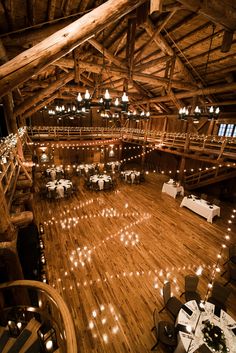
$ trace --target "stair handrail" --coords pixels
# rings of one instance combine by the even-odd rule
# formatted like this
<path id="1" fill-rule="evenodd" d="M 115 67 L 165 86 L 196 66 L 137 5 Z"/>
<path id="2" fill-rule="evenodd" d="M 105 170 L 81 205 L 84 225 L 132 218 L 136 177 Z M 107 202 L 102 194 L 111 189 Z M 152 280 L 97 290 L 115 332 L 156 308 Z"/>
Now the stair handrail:
<path id="1" fill-rule="evenodd" d="M 46 294 L 46 295 L 54 304 L 57 308 L 60 313 L 62 320 L 63 324 L 66 347 L 66 353 L 78 353 L 75 329 L 73 321 L 69 309 L 61 296 L 54 288 L 47 284 L 42 282 L 31 280 L 17 280 L 15 281 L 7 282 L 0 284 L 0 290 L 9 288 L 18 287 L 24 287 L 33 288 L 41 291 Z"/>

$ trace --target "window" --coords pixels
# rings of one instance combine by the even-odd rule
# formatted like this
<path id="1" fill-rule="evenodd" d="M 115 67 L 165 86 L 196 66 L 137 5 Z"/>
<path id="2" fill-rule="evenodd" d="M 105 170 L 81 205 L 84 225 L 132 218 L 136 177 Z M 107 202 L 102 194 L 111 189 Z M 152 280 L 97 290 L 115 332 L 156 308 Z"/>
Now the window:
<path id="1" fill-rule="evenodd" d="M 235 137 L 236 137 L 236 124 L 220 124 L 218 132 L 218 136 Z"/>
<path id="2" fill-rule="evenodd" d="M 218 132 L 218 136 L 224 136 L 224 133 L 226 128 L 226 124 L 220 124 L 220 126 Z"/>
<path id="3" fill-rule="evenodd" d="M 225 136 L 229 137 L 233 135 L 232 134 L 234 128 L 234 124 L 228 124 L 226 129 Z"/>

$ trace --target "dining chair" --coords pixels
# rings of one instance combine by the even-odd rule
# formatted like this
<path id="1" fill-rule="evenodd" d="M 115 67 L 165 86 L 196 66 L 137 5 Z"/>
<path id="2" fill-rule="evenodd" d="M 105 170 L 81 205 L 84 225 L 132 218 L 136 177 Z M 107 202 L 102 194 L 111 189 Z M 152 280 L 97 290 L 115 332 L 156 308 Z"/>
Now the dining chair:
<path id="1" fill-rule="evenodd" d="M 235 264 L 236 264 L 236 243 L 234 244 L 232 244 L 229 248 L 229 260 Z"/>
<path id="2" fill-rule="evenodd" d="M 151 349 L 151 351 L 155 351 L 159 343 L 169 350 L 174 351 L 177 345 L 177 333 L 174 324 L 168 321 L 166 321 L 160 320 L 159 315 L 157 309 L 155 309 L 153 313 L 153 316 L 154 326 L 151 330 L 155 332 L 156 340 L 156 342 Z"/>
<path id="3" fill-rule="evenodd" d="M 195 300 L 198 302 L 202 301 L 201 300 L 201 297 L 197 290 L 199 279 L 200 278 L 196 275 L 186 275 L 185 278 L 185 290 L 180 296 L 180 298 L 183 294 L 185 295 L 185 299 L 187 302 L 191 300 Z"/>
<path id="4" fill-rule="evenodd" d="M 213 284 L 211 296 L 208 299 L 208 301 L 216 306 L 217 306 L 225 311 L 227 311 L 226 305 L 227 301 L 228 298 L 231 292 L 231 289 L 229 288 L 224 287 L 223 285 L 216 281 Z"/>
<path id="5" fill-rule="evenodd" d="M 163 288 L 163 293 L 164 307 L 158 312 L 160 313 L 166 308 L 172 315 L 175 319 L 176 319 L 179 312 L 183 304 L 177 297 L 173 296 L 171 296 L 171 287 L 170 282 L 165 282 Z"/>
<path id="6" fill-rule="evenodd" d="M 229 277 L 228 281 L 223 285 L 225 286 L 229 285 L 227 284 L 232 282 L 236 283 L 236 264 L 234 262 L 230 261 L 228 263 L 228 270 L 225 272 L 229 272 Z"/>

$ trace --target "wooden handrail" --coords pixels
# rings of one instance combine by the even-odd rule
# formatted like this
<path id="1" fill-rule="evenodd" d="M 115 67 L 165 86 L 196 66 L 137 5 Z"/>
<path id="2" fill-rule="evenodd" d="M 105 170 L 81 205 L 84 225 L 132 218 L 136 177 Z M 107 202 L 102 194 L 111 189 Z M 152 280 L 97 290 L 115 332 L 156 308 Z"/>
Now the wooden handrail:
<path id="1" fill-rule="evenodd" d="M 75 330 L 73 321 L 69 310 L 66 304 L 63 299 L 57 291 L 52 287 L 45 283 L 37 281 L 29 280 L 16 280 L 16 281 L 0 284 L 0 290 L 3 289 L 17 287 L 24 287 L 33 288 L 41 291 L 45 293 L 52 301 L 58 309 L 61 315 L 63 323 L 65 333 L 66 341 L 66 353 L 78 353 L 77 344 Z"/>

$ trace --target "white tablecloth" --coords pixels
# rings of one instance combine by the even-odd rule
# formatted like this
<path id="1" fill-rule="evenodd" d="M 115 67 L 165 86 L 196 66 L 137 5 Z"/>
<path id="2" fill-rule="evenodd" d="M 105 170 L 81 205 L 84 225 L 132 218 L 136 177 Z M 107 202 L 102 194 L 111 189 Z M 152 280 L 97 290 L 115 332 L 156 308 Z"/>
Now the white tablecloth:
<path id="1" fill-rule="evenodd" d="M 140 172 L 135 170 L 125 170 L 127 171 L 123 171 L 120 173 L 124 175 L 125 182 L 126 180 L 127 182 L 127 177 L 130 176 L 131 178 L 132 183 L 134 182 L 135 178 L 140 176 Z"/>
<path id="2" fill-rule="evenodd" d="M 56 188 L 57 193 L 59 196 L 60 197 L 64 197 L 64 186 L 67 190 L 68 189 L 72 187 L 72 182 L 69 180 L 65 179 L 61 179 L 59 180 L 49 181 L 46 185 L 49 191 L 52 190 L 54 190 Z"/>
<path id="3" fill-rule="evenodd" d="M 77 170 L 85 170 L 85 172 L 88 172 L 89 170 L 90 168 L 90 170 L 95 168 L 97 166 L 94 164 L 81 164 L 77 166 Z"/>
<path id="4" fill-rule="evenodd" d="M 226 345 L 229 349 L 231 353 L 236 353 L 236 335 L 233 333 L 232 328 L 236 328 L 236 321 L 223 310 L 220 311 L 220 318 L 214 314 L 215 305 L 208 302 L 205 303 L 205 311 L 200 311 L 195 300 L 187 302 L 185 305 L 192 310 L 191 316 L 185 312 L 182 308 L 179 313 L 176 321 L 176 325 L 183 325 L 182 328 L 178 326 L 180 330 L 178 336 L 178 345 L 176 349 L 175 348 L 175 353 L 186 353 L 184 352 L 192 353 L 198 349 L 204 342 L 204 336 L 202 330 L 204 327 L 204 321 L 208 320 L 216 326 L 220 327 L 224 333 L 226 341 Z M 184 328 L 188 325 L 192 329 L 191 333 L 184 332 Z"/>
<path id="5" fill-rule="evenodd" d="M 217 215 L 218 216 L 220 216 L 220 207 L 219 207 L 215 205 L 210 206 L 205 200 L 201 199 L 200 200 L 195 198 L 193 195 L 191 198 L 187 197 L 184 197 L 180 205 L 180 207 L 186 207 L 198 214 L 206 218 L 208 222 L 212 223 L 213 217 Z"/>
<path id="6" fill-rule="evenodd" d="M 104 183 L 107 182 L 111 182 L 112 180 L 110 176 L 105 174 L 100 175 L 96 174 L 97 175 L 93 175 L 90 177 L 90 181 L 94 183 L 98 183 L 99 188 L 101 191 L 104 187 Z"/>
<path id="7" fill-rule="evenodd" d="M 56 173 L 63 172 L 63 168 L 60 166 L 57 166 L 53 167 L 46 169 L 47 174 L 50 174 L 52 172 L 50 171 L 55 171 Z"/>
<path id="8" fill-rule="evenodd" d="M 164 192 L 175 198 L 178 193 L 180 193 L 183 197 L 184 195 L 184 190 L 183 186 L 178 186 L 168 182 L 169 183 L 164 183 L 162 188 L 162 192 Z"/>

